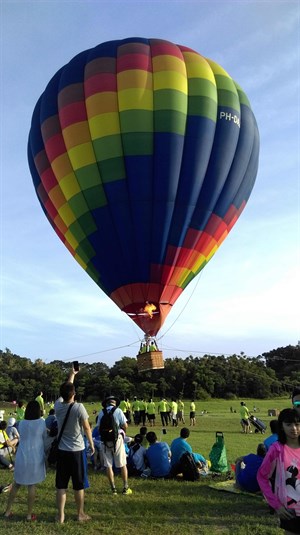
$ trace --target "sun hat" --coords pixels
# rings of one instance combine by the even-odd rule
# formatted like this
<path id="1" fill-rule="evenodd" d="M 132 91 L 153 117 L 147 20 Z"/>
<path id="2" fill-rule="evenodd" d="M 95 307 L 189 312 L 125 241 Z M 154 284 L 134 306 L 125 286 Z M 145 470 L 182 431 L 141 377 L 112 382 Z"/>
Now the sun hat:
<path id="1" fill-rule="evenodd" d="M 14 426 L 16 422 L 16 419 L 12 417 L 11 416 L 8 420 L 7 426 L 8 424 L 9 428 L 10 426 Z"/>
<path id="2" fill-rule="evenodd" d="M 112 401 L 115 401 L 117 407 L 119 406 L 120 402 L 119 398 L 113 395 L 109 395 L 111 396 L 107 396 L 104 400 L 103 399 L 102 406 L 105 407 Z"/>

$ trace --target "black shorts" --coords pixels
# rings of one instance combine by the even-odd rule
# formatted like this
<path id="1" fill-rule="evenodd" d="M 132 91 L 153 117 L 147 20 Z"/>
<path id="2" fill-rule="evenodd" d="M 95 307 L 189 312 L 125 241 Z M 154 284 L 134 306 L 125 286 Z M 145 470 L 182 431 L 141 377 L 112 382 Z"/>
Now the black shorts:
<path id="1" fill-rule="evenodd" d="M 196 415 L 195 411 L 190 411 L 190 418 L 195 418 L 195 413 Z"/>
<path id="2" fill-rule="evenodd" d="M 154 420 L 155 418 L 155 414 L 148 414 L 148 419 L 150 420 Z"/>
<path id="3" fill-rule="evenodd" d="M 81 490 L 85 488 L 85 477 L 86 477 L 83 457 L 84 453 L 84 450 L 75 452 L 59 450 L 56 471 L 56 489 L 68 489 L 69 480 L 72 479 L 73 489 L 76 490 Z"/>
<path id="4" fill-rule="evenodd" d="M 290 520 L 288 520 L 280 519 L 280 528 L 285 529 L 283 530 L 289 531 L 296 534 L 300 534 L 300 516 L 296 516 Z"/>

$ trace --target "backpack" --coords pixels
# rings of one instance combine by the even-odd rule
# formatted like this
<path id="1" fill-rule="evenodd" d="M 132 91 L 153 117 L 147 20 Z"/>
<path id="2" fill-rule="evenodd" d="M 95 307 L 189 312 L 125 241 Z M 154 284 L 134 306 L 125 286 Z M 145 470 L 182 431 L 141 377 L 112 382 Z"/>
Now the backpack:
<path id="1" fill-rule="evenodd" d="M 193 455 L 189 452 L 185 452 L 181 457 L 179 462 L 180 466 L 180 470 L 181 470 L 183 475 L 183 479 L 189 481 L 195 481 L 199 480 L 200 476 L 200 474 L 194 459 Z"/>
<path id="2" fill-rule="evenodd" d="M 213 472 L 223 473 L 228 471 L 228 464 L 225 444 L 224 441 L 224 437 L 222 432 L 216 432 L 216 440 L 209 454 L 209 458 L 211 462 L 211 466 L 210 470 Z"/>
<path id="3" fill-rule="evenodd" d="M 118 426 L 114 418 L 114 413 L 117 407 L 114 407 L 108 411 L 106 408 L 103 408 L 103 414 L 100 421 L 99 428 L 99 432 L 101 440 L 105 445 L 111 446 L 111 442 L 115 446 L 116 442 L 118 438 Z"/>

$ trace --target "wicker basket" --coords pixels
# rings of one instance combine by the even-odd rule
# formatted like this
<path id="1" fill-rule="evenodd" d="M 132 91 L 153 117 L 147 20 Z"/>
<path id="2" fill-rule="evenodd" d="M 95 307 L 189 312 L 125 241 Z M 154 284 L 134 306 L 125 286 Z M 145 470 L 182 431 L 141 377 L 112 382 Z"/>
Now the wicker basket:
<path id="1" fill-rule="evenodd" d="M 139 372 L 146 371 L 150 371 L 156 369 L 162 369 L 164 368 L 164 364 L 162 351 L 152 351 L 150 352 L 143 353 L 137 355 L 137 360 L 138 370 Z"/>

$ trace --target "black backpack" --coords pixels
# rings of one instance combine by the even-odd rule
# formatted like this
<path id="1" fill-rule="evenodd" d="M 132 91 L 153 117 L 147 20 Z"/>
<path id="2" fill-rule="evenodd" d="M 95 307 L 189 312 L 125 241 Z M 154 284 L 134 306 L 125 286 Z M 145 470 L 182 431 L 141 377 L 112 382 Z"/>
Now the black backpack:
<path id="1" fill-rule="evenodd" d="M 111 445 L 112 442 L 115 447 L 116 442 L 118 438 L 118 427 L 114 418 L 114 413 L 117 407 L 114 407 L 108 411 L 106 408 L 103 408 L 103 414 L 100 421 L 99 428 L 99 434 L 102 442 L 106 445 L 112 446 Z"/>
<path id="2" fill-rule="evenodd" d="M 189 481 L 195 481 L 199 480 L 200 476 L 199 471 L 195 462 L 194 458 L 192 454 L 188 452 L 186 452 L 181 456 L 180 461 L 180 469 L 183 475 L 183 479 Z"/>

